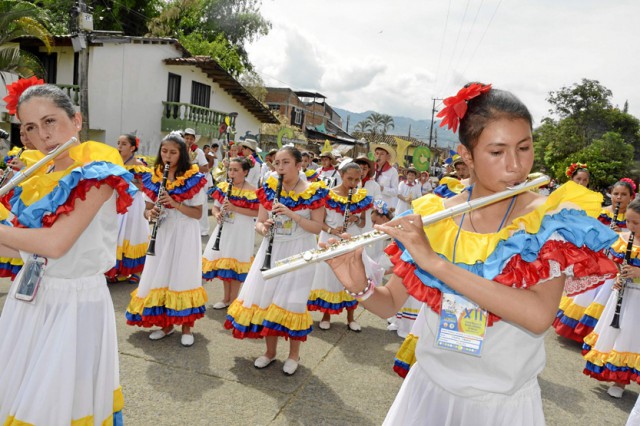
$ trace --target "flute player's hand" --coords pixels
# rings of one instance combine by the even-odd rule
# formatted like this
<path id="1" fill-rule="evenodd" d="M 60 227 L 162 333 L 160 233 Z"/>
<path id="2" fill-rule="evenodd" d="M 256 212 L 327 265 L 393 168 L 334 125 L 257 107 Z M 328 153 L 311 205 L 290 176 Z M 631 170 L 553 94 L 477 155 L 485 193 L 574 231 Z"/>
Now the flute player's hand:
<path id="1" fill-rule="evenodd" d="M 362 291 L 367 283 L 367 278 L 362 258 L 363 246 L 352 251 L 332 259 L 325 260 L 332 269 L 338 279 L 346 289 L 354 293 Z M 334 238 L 330 238 L 326 243 L 319 243 L 321 248 L 326 248 L 331 245 L 335 244 L 340 241 Z M 350 238 L 349 234 L 343 233 L 340 237 Z"/>

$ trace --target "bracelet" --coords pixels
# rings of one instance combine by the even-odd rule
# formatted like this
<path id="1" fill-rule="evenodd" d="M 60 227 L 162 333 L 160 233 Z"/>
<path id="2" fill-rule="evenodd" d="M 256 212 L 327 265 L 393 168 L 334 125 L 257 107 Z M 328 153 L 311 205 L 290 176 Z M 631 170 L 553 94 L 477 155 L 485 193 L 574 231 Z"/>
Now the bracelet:
<path id="1" fill-rule="evenodd" d="M 333 230 L 333 228 L 329 227 L 328 226 L 328 230 L 326 232 L 331 235 Z"/>
<path id="2" fill-rule="evenodd" d="M 345 292 L 351 296 L 359 301 L 364 301 L 368 299 L 374 292 L 375 284 L 371 278 L 367 278 L 367 284 L 363 290 L 357 293 L 352 292 L 345 288 Z"/>

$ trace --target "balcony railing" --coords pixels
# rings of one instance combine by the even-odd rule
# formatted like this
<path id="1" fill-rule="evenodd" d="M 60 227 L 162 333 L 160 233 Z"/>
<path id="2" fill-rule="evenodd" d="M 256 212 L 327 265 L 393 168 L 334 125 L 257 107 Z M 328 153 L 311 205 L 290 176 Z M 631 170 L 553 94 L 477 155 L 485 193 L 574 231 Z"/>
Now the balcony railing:
<path id="1" fill-rule="evenodd" d="M 79 85 L 57 84 L 55 85 L 60 88 L 70 97 L 72 101 L 75 106 L 79 106 L 80 90 Z"/>
<path id="2" fill-rule="evenodd" d="M 163 110 L 161 122 L 161 131 L 183 130 L 185 128 L 194 128 L 196 133 L 204 136 L 217 138 L 219 134 L 219 127 L 223 122 L 228 113 L 218 111 L 208 108 L 186 103 L 163 101 Z"/>

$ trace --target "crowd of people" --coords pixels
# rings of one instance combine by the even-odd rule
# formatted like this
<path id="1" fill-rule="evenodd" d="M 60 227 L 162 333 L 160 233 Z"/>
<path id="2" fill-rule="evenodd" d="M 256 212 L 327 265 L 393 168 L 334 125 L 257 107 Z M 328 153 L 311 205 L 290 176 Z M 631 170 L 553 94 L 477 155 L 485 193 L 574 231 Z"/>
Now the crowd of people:
<path id="1" fill-rule="evenodd" d="M 628 383 L 639 380 L 640 343 L 634 329 L 640 300 L 640 249 L 632 242 L 640 224 L 640 205 L 633 182 L 623 178 L 611 188 L 611 206 L 603 208 L 603 196 L 588 189 L 590 169 L 585 163 L 570 166 L 566 182 L 548 195 L 529 189 L 507 195 L 490 205 L 446 217 L 424 227 L 421 218 L 502 193 L 527 181 L 533 166 L 532 116 L 513 93 L 472 82 L 446 101 L 439 118 L 460 137 L 459 153 L 446 161 L 436 181 L 424 170 L 397 167 L 395 150 L 387 144 L 372 144 L 370 156 L 340 157 L 332 152 L 311 153 L 289 146 L 262 153 L 255 139 L 237 141 L 223 154 L 219 145 L 198 147 L 193 128 L 164 136 L 151 168 L 138 159 L 139 139 L 129 133 L 118 137 L 117 149 L 101 143 L 78 140 L 82 119 L 67 96 L 55 86 L 37 83 L 14 95 L 8 111 L 20 121 L 22 143 L 29 148 L 9 160 L 14 167 L 29 166 L 71 139 L 74 145 L 21 182 L 5 178 L 10 189 L 0 197 L 0 273 L 14 278 L 0 320 L 0 419 L 8 424 L 122 424 L 123 395 L 119 383 L 116 319 L 107 284 L 126 280 L 138 284 L 123 315 L 129 325 L 149 328 L 150 341 L 169 337 L 179 325 L 181 346 L 197 345 L 193 329 L 208 307 L 227 311 L 224 326 L 237 338 L 264 338 L 264 352 L 254 357 L 254 367 L 264 370 L 276 360 L 280 337 L 288 341 L 288 353 L 281 370 L 288 376 L 297 373 L 303 344 L 314 328 L 310 311 L 320 311 L 319 330 L 329 330 L 344 310 L 348 331 L 363 332 L 353 313 L 359 305 L 384 319 L 405 340 L 397 354 L 394 369 L 405 378 L 384 424 L 444 424 L 539 425 L 545 423 L 537 377 L 545 366 L 544 333 L 552 324 L 560 335 L 583 342 L 584 374 L 613 383 L 608 394 L 619 399 Z M 319 246 L 325 248 L 374 229 L 386 233 L 393 241 L 387 246 L 381 242 L 265 281 L 261 273 L 286 259 Z M 224 286 L 222 299 L 209 304 L 203 280 Z M 215 217 L 217 226 L 209 233 L 209 214 Z M 637 425 L 640 405 L 628 420 Z M 263 240 L 254 254 L 256 234 Z"/>

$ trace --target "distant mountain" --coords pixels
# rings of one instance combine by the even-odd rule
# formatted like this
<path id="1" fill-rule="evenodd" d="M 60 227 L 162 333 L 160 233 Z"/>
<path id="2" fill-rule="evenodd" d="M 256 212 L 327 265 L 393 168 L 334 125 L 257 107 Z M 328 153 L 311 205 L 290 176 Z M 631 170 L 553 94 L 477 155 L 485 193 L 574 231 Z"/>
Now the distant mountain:
<path id="1" fill-rule="evenodd" d="M 431 121 L 426 119 L 422 120 L 416 120 L 402 116 L 392 116 L 394 120 L 394 129 L 390 130 L 388 134 L 399 136 L 408 136 L 410 131 L 410 136 L 421 140 L 428 141 Z M 343 123 L 343 128 L 348 131 L 353 131 L 354 127 L 360 122 L 365 120 L 371 113 L 376 112 L 370 110 L 359 113 L 353 112 L 332 106 L 333 109 L 341 116 Z M 433 140 L 437 140 L 437 145 L 440 147 L 448 146 L 454 150 L 458 143 L 458 139 L 456 135 L 446 129 L 438 127 L 440 122 L 436 121 L 433 128 Z M 349 129 L 347 129 L 347 119 L 349 122 Z"/>

